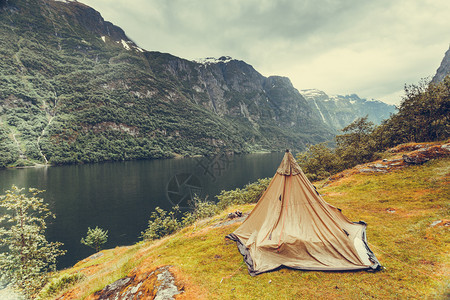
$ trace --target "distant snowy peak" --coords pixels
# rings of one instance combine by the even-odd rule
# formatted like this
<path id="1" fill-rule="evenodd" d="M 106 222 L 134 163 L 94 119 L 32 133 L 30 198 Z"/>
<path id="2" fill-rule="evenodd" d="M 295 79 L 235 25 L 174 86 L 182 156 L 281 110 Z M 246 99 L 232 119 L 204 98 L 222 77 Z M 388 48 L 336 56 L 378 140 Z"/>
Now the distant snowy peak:
<path id="1" fill-rule="evenodd" d="M 324 97 L 328 98 L 328 95 L 324 92 L 320 90 L 316 89 L 303 89 L 305 90 L 300 90 L 300 93 L 306 98 L 315 98 Z"/>
<path id="2" fill-rule="evenodd" d="M 336 130 L 340 130 L 355 120 L 360 117 L 368 116 L 369 120 L 380 125 L 381 121 L 389 117 L 391 113 L 395 113 L 395 106 L 387 104 L 381 101 L 373 99 L 369 100 L 362 98 L 355 94 L 345 95 L 334 95 L 328 96 L 325 92 L 315 89 L 307 89 L 299 91 L 307 101 L 312 110 L 316 112 L 321 119 L 327 124 Z"/>
<path id="3" fill-rule="evenodd" d="M 364 102 L 371 102 L 385 104 L 385 103 L 379 100 L 374 99 L 370 99 L 360 98 L 357 94 L 341 95 L 335 94 L 337 95 L 329 95 L 327 94 L 323 91 L 316 89 L 304 89 L 299 92 L 308 100 L 324 100 L 322 101 L 347 102 L 353 104 Z"/>
<path id="4" fill-rule="evenodd" d="M 227 63 L 232 61 L 233 60 L 232 57 L 228 56 L 221 56 L 220 58 L 216 58 L 212 57 L 202 58 L 194 60 L 194 62 L 207 65 L 210 64 Z"/>

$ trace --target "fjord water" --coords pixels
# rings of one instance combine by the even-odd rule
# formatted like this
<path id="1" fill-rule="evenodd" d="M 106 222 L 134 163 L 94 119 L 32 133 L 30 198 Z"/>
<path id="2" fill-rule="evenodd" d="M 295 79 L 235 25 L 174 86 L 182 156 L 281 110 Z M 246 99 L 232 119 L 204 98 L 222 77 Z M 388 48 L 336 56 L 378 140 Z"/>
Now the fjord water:
<path id="1" fill-rule="evenodd" d="M 133 244 L 138 241 L 140 233 L 146 229 L 151 212 L 158 206 L 166 210 L 177 204 L 187 208 L 189 199 L 195 193 L 212 200 L 220 191 L 241 187 L 258 179 L 273 176 L 282 158 L 283 153 L 265 153 L 234 156 L 219 156 L 207 158 L 190 158 L 134 161 L 68 166 L 0 170 L 0 193 L 2 194 L 13 185 L 26 188 L 33 187 L 45 191 L 41 195 L 49 205 L 52 212 L 56 214 L 56 219 L 48 219 L 47 237 L 49 241 L 59 241 L 64 243 L 63 249 L 67 250 L 67 254 L 58 260 L 58 268 L 67 267 L 95 252 L 79 242 L 85 236 L 88 228 L 97 226 L 109 231 L 108 241 L 103 248 L 112 248 L 116 246 Z"/>

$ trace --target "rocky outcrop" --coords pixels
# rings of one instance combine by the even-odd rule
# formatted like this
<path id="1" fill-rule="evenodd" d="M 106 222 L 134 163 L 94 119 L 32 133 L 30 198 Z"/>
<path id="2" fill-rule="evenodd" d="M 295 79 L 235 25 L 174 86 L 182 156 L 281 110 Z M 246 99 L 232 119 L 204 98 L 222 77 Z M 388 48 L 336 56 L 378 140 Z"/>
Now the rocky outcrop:
<path id="1" fill-rule="evenodd" d="M 110 284 L 90 297 L 89 299 L 103 300 L 112 299 L 130 300 L 139 299 L 174 299 L 174 296 L 182 293 L 184 291 L 176 286 L 174 275 L 170 271 L 170 266 L 162 266 L 151 272 L 137 273 L 131 275 L 120 279 Z"/>
<path id="2" fill-rule="evenodd" d="M 450 157 L 450 143 L 410 143 L 406 144 L 402 144 L 387 151 L 395 154 L 393 158 L 380 160 L 356 166 L 354 168 L 346 170 L 332 176 L 328 179 L 326 184 L 333 182 L 357 173 L 388 173 L 394 171 L 413 165 L 419 165 L 428 162 L 429 160 L 447 157 Z"/>
<path id="3" fill-rule="evenodd" d="M 431 82 L 436 84 L 444 80 L 445 77 L 450 74 L 450 46 L 449 48 L 446 52 L 442 61 L 438 69 Z"/>

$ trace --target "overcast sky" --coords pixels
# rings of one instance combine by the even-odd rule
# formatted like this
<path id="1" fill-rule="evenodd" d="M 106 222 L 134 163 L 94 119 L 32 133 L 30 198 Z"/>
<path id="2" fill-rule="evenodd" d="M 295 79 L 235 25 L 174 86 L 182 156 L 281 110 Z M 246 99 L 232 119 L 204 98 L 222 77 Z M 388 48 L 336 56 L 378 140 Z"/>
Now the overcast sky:
<path id="1" fill-rule="evenodd" d="M 207 57 L 229 56 L 249 63 L 264 76 L 277 75 L 288 76 L 298 90 L 315 88 L 325 91 L 328 95 L 357 93 L 361 98 L 378 99 L 395 105 L 400 102 L 405 84 L 416 84 L 422 78 L 434 75 L 450 43 L 450 1 L 446 0 L 261 0 L 79 0 L 99 11 L 105 19 L 124 29 L 129 38 L 142 48 L 151 51 L 167 52 L 189 60 Z"/>

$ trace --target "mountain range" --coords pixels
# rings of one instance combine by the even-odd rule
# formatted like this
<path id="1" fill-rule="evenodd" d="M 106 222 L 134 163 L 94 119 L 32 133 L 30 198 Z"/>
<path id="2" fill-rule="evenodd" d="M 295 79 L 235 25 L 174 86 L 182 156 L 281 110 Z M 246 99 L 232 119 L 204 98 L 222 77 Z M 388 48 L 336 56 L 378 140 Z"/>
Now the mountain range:
<path id="1" fill-rule="evenodd" d="M 354 94 L 342 96 L 343 95 L 328 96 L 325 92 L 315 89 L 300 90 L 300 92 L 307 101 L 312 110 L 319 114 L 323 122 L 332 128 L 340 130 L 347 126 L 357 118 L 360 117 L 368 116 L 368 120 L 378 125 L 384 120 L 389 118 L 391 114 L 396 113 L 396 107 L 377 100 L 373 100 L 361 99 L 358 95 Z"/>
<path id="2" fill-rule="evenodd" d="M 122 29 L 103 19 L 99 12 L 77 1 L 31 0 L 2 0 L 0 4 L 0 145 L 0 166 L 41 163 L 62 164 L 199 155 L 207 155 L 221 151 L 236 153 L 263 151 L 279 151 L 286 148 L 301 150 L 307 145 L 332 139 L 336 131 L 360 116 L 367 114 L 382 118 L 391 111 L 389 106 L 363 110 L 350 108 L 351 113 L 344 112 L 356 102 L 358 107 L 374 104 L 352 95 L 338 113 L 330 104 L 311 98 L 311 93 L 304 95 L 295 89 L 288 78 L 277 76 L 264 77 L 249 64 L 229 57 L 191 61 L 165 53 L 144 50 L 131 41 Z"/>

